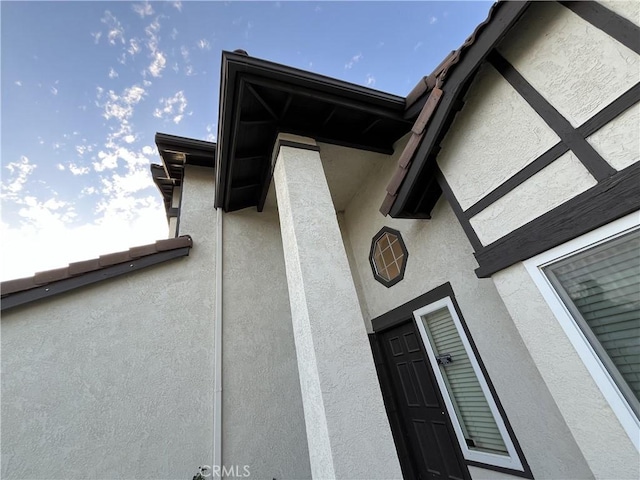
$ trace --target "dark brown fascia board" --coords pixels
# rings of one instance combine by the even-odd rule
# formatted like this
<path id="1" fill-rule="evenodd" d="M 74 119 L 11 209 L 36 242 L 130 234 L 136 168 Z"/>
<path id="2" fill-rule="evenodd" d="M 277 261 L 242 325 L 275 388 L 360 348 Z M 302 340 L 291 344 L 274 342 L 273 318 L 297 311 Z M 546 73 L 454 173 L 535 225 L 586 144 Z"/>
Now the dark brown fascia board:
<path id="1" fill-rule="evenodd" d="M 221 64 L 220 98 L 218 120 L 218 138 L 216 164 L 216 191 L 215 208 L 226 207 L 225 202 L 229 171 L 229 158 L 232 148 L 231 137 L 238 112 L 239 104 L 238 98 L 243 77 L 250 76 L 263 79 L 270 83 L 277 82 L 284 87 L 293 88 L 299 94 L 303 92 L 318 92 L 338 98 L 343 98 L 348 101 L 358 101 L 364 105 L 396 112 L 398 120 L 404 121 L 405 98 L 311 72 L 232 52 L 223 50 Z"/>
<path id="2" fill-rule="evenodd" d="M 456 113 L 455 107 L 458 102 L 460 95 L 464 93 L 464 87 L 496 45 L 501 41 L 530 5 L 532 2 L 501 2 L 497 6 L 493 19 L 486 25 L 473 44 L 467 48 L 462 58 L 447 75 L 442 89 L 444 93 L 442 99 L 425 132 L 424 136 L 390 211 L 391 217 L 401 217 L 410 194 L 433 149 L 437 147 L 446 133 L 443 128 L 450 116 Z M 407 113 L 407 118 L 415 117 L 426 101 L 426 94 L 423 99 L 418 100 Z"/>
<path id="3" fill-rule="evenodd" d="M 67 267 L 39 273 L 33 277 L 5 282 L 23 289 L 1 296 L 0 309 L 3 312 L 13 308 L 112 278 L 133 272 L 177 258 L 189 255 L 192 242 L 189 236 L 157 242 L 156 244 L 134 247 L 127 252 L 119 252 L 83 262 L 72 264 Z M 131 258 L 125 259 L 125 254 L 136 255 L 137 251 L 141 256 L 137 258 Z M 42 279 L 42 284 L 31 287 L 34 279 Z M 157 251 L 153 253 L 144 250 L 153 246 Z M 73 269 L 78 270 L 77 275 L 69 276 Z M 182 245 L 176 248 L 168 248 L 174 245 Z M 167 243 L 167 247 L 162 247 L 162 242 Z M 48 279 L 52 280 L 45 283 Z"/>
<path id="4" fill-rule="evenodd" d="M 158 132 L 155 135 L 155 143 L 161 155 L 164 150 L 175 150 L 186 154 L 186 164 L 190 164 L 209 167 L 214 167 L 217 150 L 217 144 L 213 142 L 172 135 Z M 190 156 L 194 157 L 211 157 L 211 160 L 206 162 L 196 162 L 190 161 Z"/>

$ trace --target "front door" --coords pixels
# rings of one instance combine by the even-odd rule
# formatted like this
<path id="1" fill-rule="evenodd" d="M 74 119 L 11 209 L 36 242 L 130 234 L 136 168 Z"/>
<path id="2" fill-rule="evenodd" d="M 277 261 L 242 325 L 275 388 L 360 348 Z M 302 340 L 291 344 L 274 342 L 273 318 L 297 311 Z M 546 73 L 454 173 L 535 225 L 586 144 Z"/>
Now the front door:
<path id="1" fill-rule="evenodd" d="M 393 432 L 403 436 L 406 441 L 412 469 L 419 480 L 436 479 L 469 480 L 470 477 L 448 415 L 414 321 L 410 320 L 383 332 L 379 337 L 385 364 L 389 377 L 393 396 L 398 413 L 401 432 Z"/>

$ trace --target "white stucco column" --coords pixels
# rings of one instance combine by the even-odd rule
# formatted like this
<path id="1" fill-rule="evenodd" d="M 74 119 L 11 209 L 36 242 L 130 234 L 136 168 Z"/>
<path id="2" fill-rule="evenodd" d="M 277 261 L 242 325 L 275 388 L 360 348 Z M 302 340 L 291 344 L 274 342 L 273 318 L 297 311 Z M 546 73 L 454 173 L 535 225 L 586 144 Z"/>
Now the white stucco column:
<path id="1" fill-rule="evenodd" d="M 278 149 L 274 176 L 282 235 L 293 326 L 312 473 L 315 479 L 386 479 L 401 478 L 401 473 L 374 366 L 370 347 L 334 208 L 318 151 L 307 149 L 315 147 L 314 140 L 282 134 L 279 138 L 288 141 Z"/>

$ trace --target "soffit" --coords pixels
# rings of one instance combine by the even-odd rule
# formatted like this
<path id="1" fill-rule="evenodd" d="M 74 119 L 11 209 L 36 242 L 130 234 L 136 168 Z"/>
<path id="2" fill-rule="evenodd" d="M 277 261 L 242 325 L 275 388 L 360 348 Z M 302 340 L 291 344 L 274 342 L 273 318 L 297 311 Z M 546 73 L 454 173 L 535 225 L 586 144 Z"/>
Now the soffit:
<path id="1" fill-rule="evenodd" d="M 393 150 L 393 143 L 409 131 L 412 123 L 404 118 L 405 102 L 404 98 L 319 75 L 247 56 L 239 53 L 223 52 L 222 64 L 218 144 L 216 206 L 231 211 L 253 206 L 263 209 L 273 173 L 272 153 L 277 133 L 284 132 L 313 138 L 319 142 L 390 154 Z"/>

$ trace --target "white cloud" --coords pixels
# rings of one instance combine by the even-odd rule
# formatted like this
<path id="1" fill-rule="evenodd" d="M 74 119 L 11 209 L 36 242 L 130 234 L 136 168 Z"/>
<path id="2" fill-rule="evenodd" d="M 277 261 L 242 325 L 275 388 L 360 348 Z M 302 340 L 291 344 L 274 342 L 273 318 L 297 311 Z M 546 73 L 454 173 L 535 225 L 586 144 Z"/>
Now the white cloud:
<path id="1" fill-rule="evenodd" d="M 204 39 L 200 39 L 197 44 L 200 49 L 203 50 L 210 50 L 210 44 L 208 40 Z"/>
<path id="2" fill-rule="evenodd" d="M 132 7 L 133 11 L 138 14 L 142 19 L 143 17 L 153 15 L 154 11 L 150 3 L 149 2 L 145 2 L 141 4 L 133 4 Z"/>
<path id="3" fill-rule="evenodd" d="M 14 82 L 15 84 L 16 85 L 20 87 L 22 86 L 22 82 L 19 80 L 18 80 Z"/>
<path id="4" fill-rule="evenodd" d="M 166 66 L 166 59 L 162 51 L 156 51 L 152 56 L 153 60 L 148 69 L 151 75 L 155 77 L 160 77 L 162 71 Z"/>
<path id="5" fill-rule="evenodd" d="M 189 66 L 185 67 L 185 74 L 188 76 L 192 76 L 196 75 L 196 74 L 192 65 L 187 65 Z"/>
<path id="6" fill-rule="evenodd" d="M 189 62 L 189 50 L 185 45 L 181 46 L 180 50 L 182 57 L 185 62 Z"/>
<path id="7" fill-rule="evenodd" d="M 63 164 L 59 163 L 56 166 L 58 170 L 63 171 L 65 170 L 65 166 Z"/>
<path id="8" fill-rule="evenodd" d="M 69 163 L 69 171 L 75 176 L 88 174 L 90 172 L 90 168 L 85 166 L 79 166 L 73 163 Z"/>
<path id="9" fill-rule="evenodd" d="M 129 47 L 127 51 L 132 57 L 134 56 L 141 51 L 141 47 L 138 40 L 139 39 L 133 38 L 129 40 Z"/>
<path id="10" fill-rule="evenodd" d="M 182 10 L 182 1 L 174 1 L 172 4 L 173 7 L 177 9 L 177 10 L 181 12 Z"/>
<path id="11" fill-rule="evenodd" d="M 437 23 L 438 20 L 437 17 L 433 16 L 432 15 L 429 19 L 429 23 L 433 25 L 433 24 Z"/>
<path id="12" fill-rule="evenodd" d="M 135 135 L 126 135 L 123 139 L 125 143 L 129 144 L 133 143 L 136 139 Z"/>
<path id="13" fill-rule="evenodd" d="M 75 148 L 78 154 L 81 156 L 88 152 L 92 152 L 93 148 L 93 146 L 89 145 L 77 145 Z"/>
<path id="14" fill-rule="evenodd" d="M 2 197 L 10 199 L 14 198 L 18 193 L 22 191 L 29 177 L 37 167 L 37 165 L 31 164 L 28 157 L 22 155 L 18 161 L 10 163 L 4 167 L 9 170 L 10 174 L 8 179 L 4 175 L 2 181 Z M 4 180 L 8 180 L 9 183 L 5 185 Z"/>
<path id="15" fill-rule="evenodd" d="M 109 78 L 113 79 L 118 77 L 119 76 L 117 72 L 112 68 L 110 68 L 109 75 L 108 73 Z"/>
<path id="16" fill-rule="evenodd" d="M 164 119 L 170 117 L 172 117 L 173 122 L 177 124 L 182 120 L 187 106 L 187 100 L 183 91 L 179 91 L 172 97 L 166 99 L 162 98 L 160 101 L 161 107 L 155 109 L 153 115 L 158 118 Z"/>
<path id="17" fill-rule="evenodd" d="M 423 45 L 423 42 L 421 41 L 419 41 L 414 45 L 413 50 L 416 51 Z"/>
<path id="18" fill-rule="evenodd" d="M 51 92 L 54 96 L 58 94 L 58 89 L 52 86 L 50 90 Z"/>
<path id="19" fill-rule="evenodd" d="M 361 59 L 362 61 L 363 55 L 360 53 L 359 53 L 355 55 L 345 64 L 344 68 L 347 69 L 351 69 L 355 63 L 358 63 Z"/>
<path id="20" fill-rule="evenodd" d="M 207 124 L 206 126 L 206 130 L 207 134 L 205 138 L 207 141 L 214 142 L 216 141 L 216 125 L 215 123 L 213 124 Z"/>
<path id="21" fill-rule="evenodd" d="M 91 35 L 94 39 L 94 43 L 97 45 L 102 35 L 102 32 L 92 32 Z"/>
<path id="22" fill-rule="evenodd" d="M 173 29 L 172 27 L 172 31 L 170 35 L 173 40 L 175 40 L 177 38 L 178 34 L 178 30 L 174 27 Z"/>
<path id="23" fill-rule="evenodd" d="M 111 12 L 107 10 L 104 15 L 101 21 L 106 25 L 108 30 L 107 37 L 110 44 L 115 45 L 118 40 L 121 44 L 125 44 L 124 34 L 124 30 L 121 24 Z"/>
<path id="24" fill-rule="evenodd" d="M 146 155 L 153 155 L 155 152 L 154 148 L 150 146 L 147 145 L 142 148 L 142 153 Z"/>
<path id="25" fill-rule="evenodd" d="M 366 86 L 371 87 L 375 85 L 376 81 L 375 77 L 373 75 L 369 74 L 367 74 L 366 77 Z"/>

